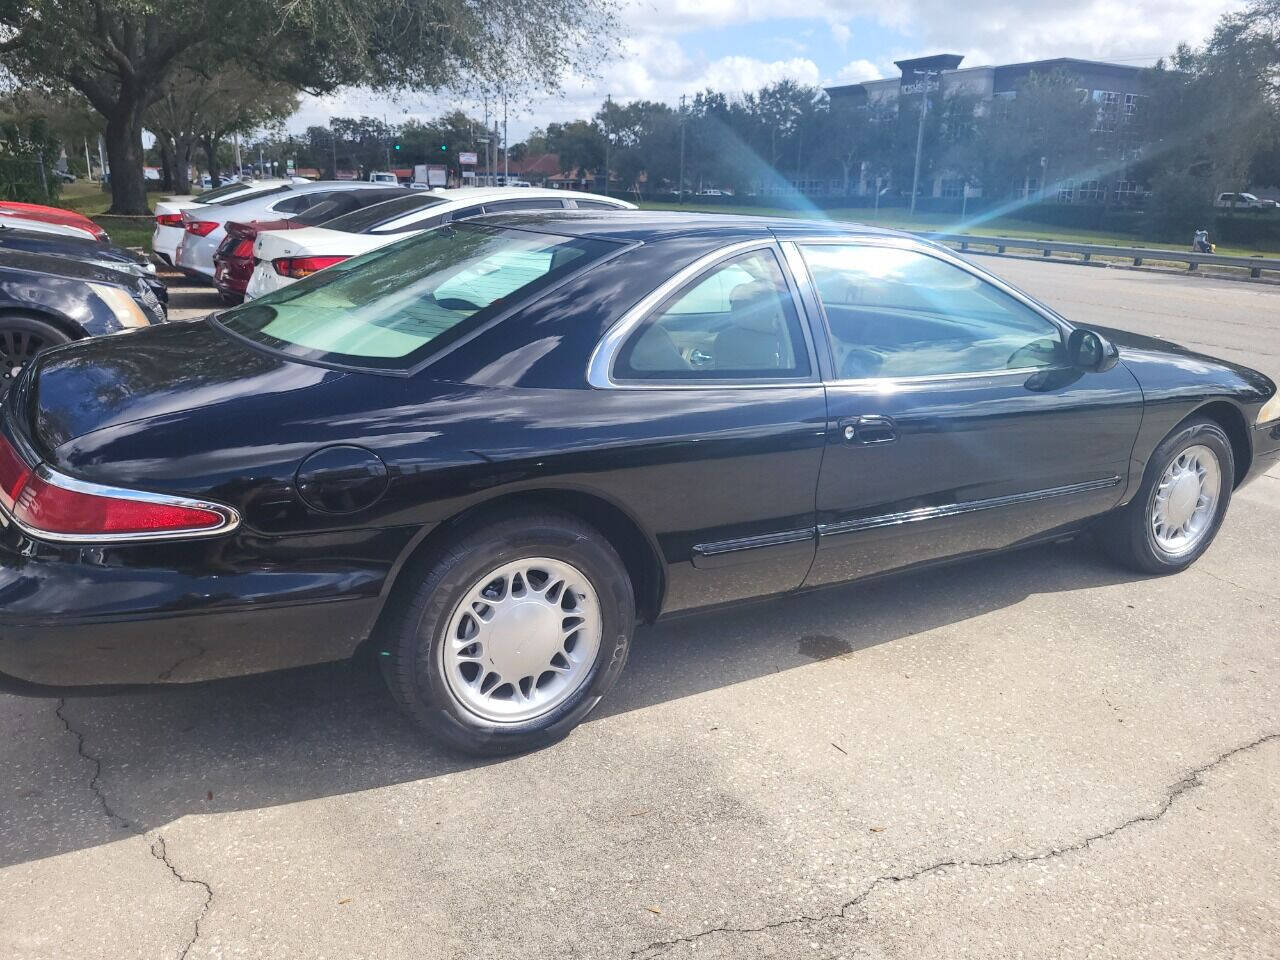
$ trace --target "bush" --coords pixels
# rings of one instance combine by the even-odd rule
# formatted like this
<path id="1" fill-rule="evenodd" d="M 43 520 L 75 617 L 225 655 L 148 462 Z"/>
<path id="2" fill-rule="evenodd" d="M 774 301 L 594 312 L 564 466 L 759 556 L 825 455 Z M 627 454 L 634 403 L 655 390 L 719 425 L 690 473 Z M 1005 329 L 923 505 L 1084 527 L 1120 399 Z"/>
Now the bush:
<path id="1" fill-rule="evenodd" d="M 1146 239 L 1168 242 L 1190 242 L 1196 230 L 1212 228 L 1216 223 L 1209 190 L 1203 179 L 1184 173 L 1161 174 L 1152 184 L 1152 196 L 1147 206 L 1147 214 L 1143 221 L 1143 235 Z"/>

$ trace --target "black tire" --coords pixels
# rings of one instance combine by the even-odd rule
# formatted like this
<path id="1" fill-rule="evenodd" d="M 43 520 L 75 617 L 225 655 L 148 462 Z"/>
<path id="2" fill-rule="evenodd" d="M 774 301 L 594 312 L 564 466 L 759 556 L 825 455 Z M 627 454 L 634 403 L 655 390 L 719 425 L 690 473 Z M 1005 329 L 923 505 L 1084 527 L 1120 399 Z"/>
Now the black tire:
<path id="1" fill-rule="evenodd" d="M 69 342 L 71 338 L 56 327 L 46 322 L 18 314 L 0 314 L 0 393 L 6 391 L 14 378 L 27 363 L 42 351 L 50 347 Z"/>
<path id="2" fill-rule="evenodd" d="M 417 582 L 402 594 L 378 646 L 380 668 L 394 698 L 422 727 L 456 751 L 477 756 L 496 756 L 532 750 L 560 740 L 578 725 L 615 684 L 626 662 L 635 621 L 633 588 L 625 567 L 615 550 L 598 531 L 569 515 L 541 511 L 532 515 L 499 518 L 443 547 L 423 567 L 404 571 Z M 441 665 L 441 649 L 452 616 L 471 588 L 497 566 L 529 557 L 545 557 L 571 564 L 588 579 L 599 601 L 602 628 L 598 650 L 576 692 L 543 715 L 520 722 L 493 722 L 470 711 L 451 693 Z"/>
<path id="3" fill-rule="evenodd" d="M 1156 448 L 1148 462 L 1140 489 L 1128 505 L 1108 517 L 1099 530 L 1099 538 L 1109 555 L 1119 563 L 1145 573 L 1161 575 L 1179 572 L 1194 563 L 1211 545 L 1223 521 L 1230 503 L 1235 477 L 1234 455 L 1229 438 L 1218 423 L 1208 418 L 1195 418 L 1179 425 Z M 1151 520 L 1158 484 L 1170 464 L 1186 449 L 1201 444 L 1213 451 L 1219 463 L 1220 488 L 1215 512 L 1205 532 L 1192 550 L 1175 555 L 1168 553 L 1157 543 Z"/>

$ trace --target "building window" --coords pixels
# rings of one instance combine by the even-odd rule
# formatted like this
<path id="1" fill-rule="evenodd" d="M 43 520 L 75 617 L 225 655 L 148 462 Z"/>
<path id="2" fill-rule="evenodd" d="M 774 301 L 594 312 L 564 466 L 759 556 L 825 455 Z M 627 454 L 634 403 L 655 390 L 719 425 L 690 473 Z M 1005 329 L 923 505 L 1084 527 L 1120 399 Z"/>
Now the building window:
<path id="1" fill-rule="evenodd" d="M 1025 182 L 1024 193 L 1024 197 L 1028 198 L 1038 194 L 1041 188 L 1040 179 L 1037 177 L 1029 177 Z"/>
<path id="2" fill-rule="evenodd" d="M 964 195 L 964 181 L 961 179 L 943 179 L 941 182 L 941 197 L 945 199 L 961 199 Z"/>
<path id="3" fill-rule="evenodd" d="M 1075 182 L 1072 180 L 1066 180 L 1061 182 L 1058 189 L 1057 198 L 1059 202 L 1065 203 L 1069 203 L 1073 201 L 1075 193 Z"/>
<path id="4" fill-rule="evenodd" d="M 1076 196 L 1076 200 L 1083 203 L 1101 203 L 1105 198 L 1105 187 L 1099 180 L 1087 180 L 1080 183 Z"/>
<path id="5" fill-rule="evenodd" d="M 1117 182 L 1115 186 L 1114 198 L 1117 203 L 1127 203 L 1131 202 L 1136 198 L 1138 190 L 1136 181 L 1121 180 Z"/>

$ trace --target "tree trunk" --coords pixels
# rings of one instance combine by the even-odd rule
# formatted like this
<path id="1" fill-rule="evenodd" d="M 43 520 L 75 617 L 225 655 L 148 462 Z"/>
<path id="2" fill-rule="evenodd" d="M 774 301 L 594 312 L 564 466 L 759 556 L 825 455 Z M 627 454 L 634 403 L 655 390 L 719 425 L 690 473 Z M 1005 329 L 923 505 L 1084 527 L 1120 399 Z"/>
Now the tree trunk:
<path id="1" fill-rule="evenodd" d="M 217 147 L 220 145 L 218 141 L 209 137 L 203 137 L 202 142 L 206 155 L 210 180 L 210 188 L 213 189 L 219 186 L 219 173 L 217 157 Z"/>
<path id="2" fill-rule="evenodd" d="M 160 154 L 162 181 L 162 189 L 166 192 L 172 192 L 174 188 L 173 166 L 174 160 L 173 141 L 167 133 L 156 133 L 157 148 Z"/>
<path id="3" fill-rule="evenodd" d="M 143 108 L 141 103 L 130 104 L 122 98 L 115 113 L 108 118 L 104 136 L 110 169 L 110 183 L 112 199 L 108 214 L 146 216 L 148 212 L 143 165 L 142 128 L 141 115 Z"/>
<path id="4" fill-rule="evenodd" d="M 193 143 L 190 136 L 181 136 L 175 137 L 174 164 L 174 192 L 179 195 L 191 194 L 190 171 Z"/>

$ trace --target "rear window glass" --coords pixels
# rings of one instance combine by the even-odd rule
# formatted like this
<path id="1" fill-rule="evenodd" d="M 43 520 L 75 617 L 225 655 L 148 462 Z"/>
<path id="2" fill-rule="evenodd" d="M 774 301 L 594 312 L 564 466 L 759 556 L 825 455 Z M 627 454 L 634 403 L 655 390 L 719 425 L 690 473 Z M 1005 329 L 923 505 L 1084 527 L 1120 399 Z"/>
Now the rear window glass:
<path id="1" fill-rule="evenodd" d="M 394 370 L 410 368 L 426 355 L 450 344 L 517 302 L 597 260 L 616 247 L 608 241 L 458 223 L 431 230 L 333 266 L 299 282 L 219 315 L 219 324 L 262 345 L 296 357 L 370 368 Z"/>
<path id="2" fill-rule="evenodd" d="M 282 185 L 274 188 L 254 190 L 246 192 L 240 195 L 230 196 L 213 202 L 217 205 L 224 206 L 231 206 L 251 200 L 256 200 L 277 194 L 290 192 L 291 187 L 287 185 Z"/>
<path id="3" fill-rule="evenodd" d="M 386 222 L 409 213 L 445 202 L 444 198 L 427 194 L 415 193 L 411 195 L 386 201 L 348 213 L 325 224 L 326 228 L 351 233 L 365 233 Z"/>
<path id="4" fill-rule="evenodd" d="M 205 204 L 214 203 L 233 194 L 250 192 L 252 185 L 242 182 L 224 185 L 204 192 L 194 199 L 194 203 Z"/>

